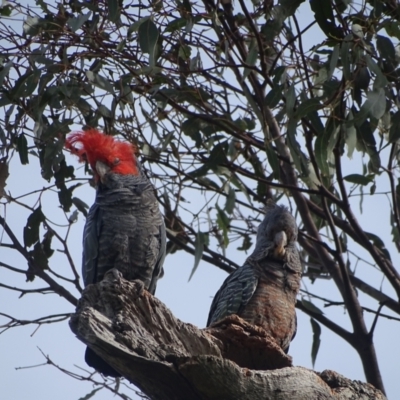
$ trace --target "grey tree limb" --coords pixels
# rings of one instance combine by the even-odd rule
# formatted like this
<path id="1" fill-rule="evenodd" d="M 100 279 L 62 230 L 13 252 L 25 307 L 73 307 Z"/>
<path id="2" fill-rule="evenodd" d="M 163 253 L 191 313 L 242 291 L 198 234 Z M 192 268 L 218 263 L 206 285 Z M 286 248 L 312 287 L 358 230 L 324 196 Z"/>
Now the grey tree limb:
<path id="1" fill-rule="evenodd" d="M 248 324 L 236 316 L 229 317 L 206 329 L 200 329 L 193 325 L 178 320 L 164 304 L 145 290 L 139 281 L 127 282 L 115 269 L 106 274 L 104 280 L 85 289 L 70 323 L 71 328 L 77 337 L 102 357 L 126 378 L 154 400 L 192 400 L 281 399 L 366 399 L 385 399 L 384 395 L 370 384 L 350 380 L 332 371 L 325 371 L 320 374 L 305 368 L 293 366 L 291 357 L 284 354 L 276 343 L 262 329 Z"/>

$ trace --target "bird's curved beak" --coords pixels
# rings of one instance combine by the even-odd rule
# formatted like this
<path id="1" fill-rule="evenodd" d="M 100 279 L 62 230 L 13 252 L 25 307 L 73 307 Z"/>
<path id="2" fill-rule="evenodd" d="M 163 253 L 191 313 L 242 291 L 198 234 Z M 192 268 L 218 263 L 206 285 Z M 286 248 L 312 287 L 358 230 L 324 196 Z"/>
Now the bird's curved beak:
<path id="1" fill-rule="evenodd" d="M 97 161 L 95 166 L 97 174 L 99 175 L 101 181 L 103 181 L 104 177 L 111 169 L 111 168 L 104 163 L 100 161 Z"/>
<path id="2" fill-rule="evenodd" d="M 278 258 L 283 258 L 286 252 L 287 241 L 287 237 L 285 232 L 283 231 L 279 231 L 281 232 L 276 233 L 274 237 L 274 245 L 275 243 L 274 252 L 274 256 Z"/>

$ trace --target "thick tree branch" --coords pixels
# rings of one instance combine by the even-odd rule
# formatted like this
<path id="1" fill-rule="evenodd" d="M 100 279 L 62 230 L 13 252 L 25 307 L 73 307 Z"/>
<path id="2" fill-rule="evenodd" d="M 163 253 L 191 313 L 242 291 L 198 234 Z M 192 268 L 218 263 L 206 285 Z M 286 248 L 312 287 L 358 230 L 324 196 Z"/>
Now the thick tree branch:
<path id="1" fill-rule="evenodd" d="M 174 317 L 164 304 L 143 289 L 143 284 L 137 281 L 131 282 L 125 281 L 116 270 L 112 270 L 97 285 L 89 285 L 84 291 L 76 312 L 70 320 L 71 329 L 79 338 L 128 379 L 154 400 L 221 399 L 227 400 L 240 398 L 263 399 L 303 399 L 307 398 L 330 399 L 386 399 L 381 392 L 370 385 L 351 381 L 331 371 L 325 371 L 320 375 L 301 367 L 291 367 L 291 357 L 285 355 L 266 333 L 234 316 L 207 329 L 200 329 L 190 324 L 185 324 Z M 237 363 L 230 360 L 232 356 L 238 358 L 238 363 L 267 362 L 269 370 L 258 370 L 240 367 Z M 256 349 L 263 357 L 244 359 L 240 355 L 257 354 Z"/>

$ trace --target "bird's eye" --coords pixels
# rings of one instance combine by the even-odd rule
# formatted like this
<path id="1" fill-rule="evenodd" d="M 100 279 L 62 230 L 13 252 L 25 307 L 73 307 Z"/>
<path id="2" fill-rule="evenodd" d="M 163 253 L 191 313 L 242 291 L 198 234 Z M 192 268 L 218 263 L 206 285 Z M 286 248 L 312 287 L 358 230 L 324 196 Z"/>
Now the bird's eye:
<path id="1" fill-rule="evenodd" d="M 115 158 L 113 163 L 114 165 L 118 165 L 120 163 L 120 159 L 119 158 Z"/>

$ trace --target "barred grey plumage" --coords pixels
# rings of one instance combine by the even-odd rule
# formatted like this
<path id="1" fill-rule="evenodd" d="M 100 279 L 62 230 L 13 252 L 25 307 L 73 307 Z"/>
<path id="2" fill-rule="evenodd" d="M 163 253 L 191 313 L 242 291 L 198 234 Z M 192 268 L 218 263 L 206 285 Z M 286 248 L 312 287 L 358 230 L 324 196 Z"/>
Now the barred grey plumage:
<path id="1" fill-rule="evenodd" d="M 154 191 L 134 153 L 134 147 L 127 143 L 117 141 L 112 137 L 93 129 L 70 135 L 65 146 L 80 157 L 80 161 L 88 161 L 93 171 L 97 186 L 95 201 L 88 213 L 83 235 L 83 248 L 82 273 L 85 286 L 101 281 L 108 270 L 116 267 L 127 280 L 141 280 L 148 291 L 154 294 L 156 289 L 157 281 L 163 274 L 163 264 L 166 252 L 166 234 L 164 222 Z M 95 352 L 88 347 L 85 354 L 86 362 L 103 374 L 118 377 L 119 373 L 98 356 Z"/>
<path id="2" fill-rule="evenodd" d="M 301 265 L 298 251 L 296 247 L 297 233 L 296 221 L 285 207 L 276 205 L 270 200 L 267 205 L 265 218 L 258 228 L 256 247 L 243 266 L 229 275 L 215 296 L 211 305 L 207 325 L 208 326 L 230 315 L 235 314 L 252 324 L 262 327 L 274 338 L 284 351 L 288 352 L 290 341 L 294 338 L 296 331 L 296 316 L 295 309 L 296 297 L 300 288 L 301 270 Z"/>

